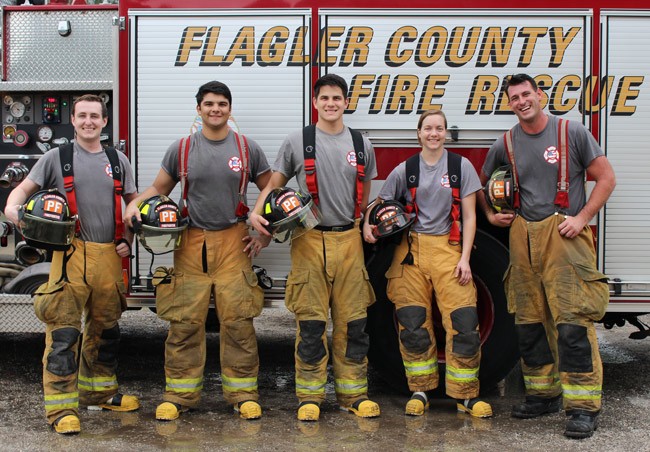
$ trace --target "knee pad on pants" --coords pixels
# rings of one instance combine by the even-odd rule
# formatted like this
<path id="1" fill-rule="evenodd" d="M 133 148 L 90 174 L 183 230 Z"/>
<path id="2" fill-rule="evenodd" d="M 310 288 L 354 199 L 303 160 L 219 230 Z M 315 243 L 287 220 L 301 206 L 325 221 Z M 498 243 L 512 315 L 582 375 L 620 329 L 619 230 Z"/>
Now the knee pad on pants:
<path id="1" fill-rule="evenodd" d="M 363 318 L 348 322 L 347 327 L 347 337 L 346 358 L 357 361 L 362 361 L 367 355 L 369 347 L 369 337 L 365 330 L 367 318 Z"/>
<path id="2" fill-rule="evenodd" d="M 559 370 L 562 372 L 569 372 L 588 373 L 593 371 L 591 351 L 591 345 L 588 338 L 586 326 L 567 324 L 558 324 L 558 334 Z"/>
<path id="3" fill-rule="evenodd" d="M 423 353 L 429 348 L 432 342 L 428 331 L 422 327 L 426 320 L 426 308 L 417 306 L 407 306 L 396 310 L 397 320 L 404 329 L 400 333 L 400 341 L 404 348 L 410 352 L 415 353 Z"/>
<path id="4" fill-rule="evenodd" d="M 80 333 L 77 329 L 68 327 L 55 330 L 51 332 L 52 340 L 52 350 L 48 355 L 46 368 L 49 372 L 58 376 L 66 376 L 77 372 L 77 365 L 73 348 L 76 346 Z"/>
<path id="5" fill-rule="evenodd" d="M 542 323 L 534 323 L 532 324 L 517 324 L 516 328 L 521 356 L 525 364 L 531 367 L 535 367 L 554 363 L 554 359 L 549 345 L 544 326 Z"/>
<path id="6" fill-rule="evenodd" d="M 480 339 L 478 331 L 478 316 L 476 307 L 469 306 L 454 310 L 450 315 L 453 329 L 457 331 L 457 334 L 453 336 L 452 352 L 460 356 L 471 357 L 478 353 L 480 346 Z"/>
<path id="7" fill-rule="evenodd" d="M 300 341 L 297 348 L 298 357 L 307 364 L 316 364 L 326 356 L 326 350 L 323 341 L 323 336 L 326 326 L 326 322 L 317 320 L 305 320 L 299 321 L 300 333 Z"/>
<path id="8" fill-rule="evenodd" d="M 113 327 L 102 331 L 100 344 L 98 352 L 98 361 L 102 363 L 111 364 L 116 364 L 120 340 L 120 332 L 119 325 L 117 324 Z"/>

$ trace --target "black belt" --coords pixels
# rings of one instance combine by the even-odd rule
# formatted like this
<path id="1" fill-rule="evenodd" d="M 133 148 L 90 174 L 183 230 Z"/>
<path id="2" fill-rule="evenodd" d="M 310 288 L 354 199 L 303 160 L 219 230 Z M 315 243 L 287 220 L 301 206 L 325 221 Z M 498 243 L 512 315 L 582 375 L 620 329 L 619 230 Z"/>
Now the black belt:
<path id="1" fill-rule="evenodd" d="M 331 232 L 342 232 L 347 231 L 351 229 L 355 226 L 354 222 L 348 224 L 339 226 L 323 226 L 319 225 L 315 226 L 315 229 L 320 231 Z"/>

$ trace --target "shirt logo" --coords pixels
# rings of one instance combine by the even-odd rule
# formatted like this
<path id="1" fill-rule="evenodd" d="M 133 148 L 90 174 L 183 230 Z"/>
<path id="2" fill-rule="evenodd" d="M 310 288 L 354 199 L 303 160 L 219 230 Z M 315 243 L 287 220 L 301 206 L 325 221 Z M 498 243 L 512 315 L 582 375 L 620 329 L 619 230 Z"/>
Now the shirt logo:
<path id="1" fill-rule="evenodd" d="M 550 146 L 545 150 L 544 155 L 544 159 L 545 159 L 547 163 L 553 164 L 557 163 L 557 162 L 559 158 L 559 153 L 556 147 L 554 146 Z"/>
<path id="2" fill-rule="evenodd" d="M 231 157 L 228 162 L 228 165 L 231 170 L 235 172 L 239 172 L 242 171 L 242 165 L 241 160 L 237 157 Z"/>
<path id="3" fill-rule="evenodd" d="M 450 188 L 450 184 L 449 177 L 448 173 L 447 173 L 443 175 L 441 179 L 441 186 L 446 188 Z"/>
<path id="4" fill-rule="evenodd" d="M 346 157 L 346 159 L 347 161 L 350 166 L 355 167 L 357 166 L 357 162 L 356 155 L 354 151 L 349 151 Z"/>
<path id="5" fill-rule="evenodd" d="M 112 179 L 113 177 L 112 167 L 111 167 L 110 163 L 105 166 L 105 173 L 108 177 Z"/>

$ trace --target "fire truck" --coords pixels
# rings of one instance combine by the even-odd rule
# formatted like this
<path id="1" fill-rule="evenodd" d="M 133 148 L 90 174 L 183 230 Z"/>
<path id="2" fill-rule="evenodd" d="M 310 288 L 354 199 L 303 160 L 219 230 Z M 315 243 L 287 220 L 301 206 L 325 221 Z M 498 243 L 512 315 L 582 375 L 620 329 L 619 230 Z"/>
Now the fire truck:
<path id="1" fill-rule="evenodd" d="M 634 0 L 548 0 L 536 8 L 511 0 L 458 0 L 451 8 L 423 0 L 414 0 L 398 6 L 394 2 L 361 0 L 122 0 L 118 4 L 6 6 L 1 13 L 2 51 L 0 90 L 2 134 L 0 145 L 0 196 L 3 206 L 10 189 L 21 181 L 41 155 L 73 138 L 69 109 L 76 96 L 92 92 L 104 97 L 111 114 L 102 139 L 130 157 L 139 189 L 149 186 L 158 172 L 163 153 L 171 142 L 198 129 L 194 95 L 199 85 L 212 79 L 226 82 L 233 92 L 233 127 L 259 142 L 272 163 L 286 133 L 316 121 L 311 105 L 313 81 L 327 72 L 343 76 L 350 86 L 350 101 L 344 122 L 367 136 L 374 145 L 379 173 L 372 196 L 395 165 L 418 151 L 415 127 L 421 111 L 442 108 L 450 122 L 447 148 L 468 158 L 479 172 L 489 146 L 516 123 L 503 89 L 507 75 L 524 71 L 537 78 L 547 112 L 587 125 L 603 148 L 616 171 L 618 186 L 604 209 L 593 219 L 599 267 L 609 278 L 611 301 L 602 323 L 608 328 L 629 322 L 639 328 L 631 337 L 645 338 L 650 330 L 637 317 L 650 312 L 650 159 L 645 148 L 650 139 L 650 11 Z M 493 228 L 481 214 L 471 262 L 477 287 L 482 345 L 481 382 L 490 385 L 504 378 L 517 360 L 513 320 L 507 312 L 502 277 L 508 265 L 507 230 Z M 2 218 L 0 252 L 3 292 L 0 296 L 0 331 L 20 331 L 32 316 L 30 293 L 48 277 L 48 254 L 26 245 L 16 227 Z M 387 259 L 375 259 L 371 274 L 379 300 L 368 310 L 372 362 L 392 381 L 403 385 L 404 373 L 398 348 L 394 309 L 381 286 Z M 129 286 L 129 307 L 155 307 L 150 267 L 172 264 L 170 256 L 152 258 L 138 247 L 132 260 L 124 260 L 124 274 Z M 290 262 L 287 244 L 273 244 L 254 260 L 273 279 L 274 287 L 266 291 L 268 302 L 281 302 Z M 248 202 L 254 204 L 258 192 L 251 187 Z"/>

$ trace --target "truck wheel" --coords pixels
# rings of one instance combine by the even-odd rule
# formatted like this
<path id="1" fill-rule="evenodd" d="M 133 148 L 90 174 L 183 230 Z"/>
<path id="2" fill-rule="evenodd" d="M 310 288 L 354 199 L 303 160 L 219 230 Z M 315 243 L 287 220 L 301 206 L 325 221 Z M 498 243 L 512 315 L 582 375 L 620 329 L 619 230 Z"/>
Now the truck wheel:
<path id="1" fill-rule="evenodd" d="M 518 351 L 513 318 L 507 311 L 507 304 L 502 279 L 509 262 L 509 257 L 507 248 L 491 236 L 479 230 L 476 235 L 471 261 L 478 297 L 479 328 L 481 333 L 482 353 L 480 372 L 481 389 L 484 391 L 492 388 L 508 374 L 518 360 Z M 397 244 L 389 244 L 383 246 L 368 263 L 367 268 L 378 301 L 368 309 L 367 331 L 370 336 L 369 358 L 373 367 L 391 387 L 400 392 L 408 393 L 408 389 L 399 347 L 394 306 L 386 296 L 386 279 L 384 275 L 390 265 L 392 255 Z M 434 304 L 434 326 L 439 355 L 440 389 L 444 388 L 444 331 L 437 309 Z"/>

